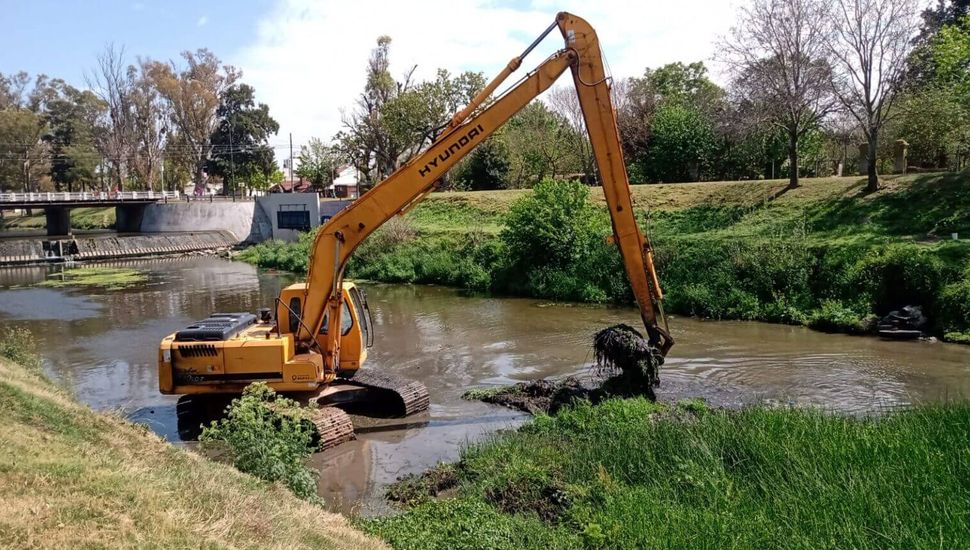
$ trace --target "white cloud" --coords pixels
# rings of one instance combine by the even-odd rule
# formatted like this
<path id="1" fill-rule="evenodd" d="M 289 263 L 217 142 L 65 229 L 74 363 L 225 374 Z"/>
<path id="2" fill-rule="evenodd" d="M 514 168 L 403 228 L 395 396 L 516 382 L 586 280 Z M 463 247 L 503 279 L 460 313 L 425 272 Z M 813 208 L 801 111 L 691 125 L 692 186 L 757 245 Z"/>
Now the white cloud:
<path id="1" fill-rule="evenodd" d="M 202 27 L 206 25 L 208 21 L 208 17 L 204 15 L 197 20 L 197 27 Z"/>
<path id="2" fill-rule="evenodd" d="M 350 108 L 363 86 L 366 62 L 379 34 L 392 36 L 391 57 L 393 75 L 399 76 L 416 64 L 418 78 L 430 77 L 438 67 L 457 73 L 465 70 L 482 71 L 489 79 L 552 22 L 558 9 L 573 12 L 587 19 L 597 31 L 614 77 L 639 76 L 645 68 L 676 61 L 710 60 L 717 37 L 726 33 L 734 18 L 734 2 L 714 0 L 611 0 L 592 3 L 579 0 L 532 0 L 517 8 L 494 0 L 429 0 L 419 3 L 370 0 L 281 0 L 260 23 L 253 43 L 230 59 L 243 70 L 245 81 L 254 86 L 260 101 L 266 102 L 281 125 L 280 139 L 292 132 L 297 146 L 313 136 L 328 138 L 340 129 L 340 110 Z M 521 76 L 562 45 L 561 37 L 554 32 L 527 60 L 517 74 Z"/>

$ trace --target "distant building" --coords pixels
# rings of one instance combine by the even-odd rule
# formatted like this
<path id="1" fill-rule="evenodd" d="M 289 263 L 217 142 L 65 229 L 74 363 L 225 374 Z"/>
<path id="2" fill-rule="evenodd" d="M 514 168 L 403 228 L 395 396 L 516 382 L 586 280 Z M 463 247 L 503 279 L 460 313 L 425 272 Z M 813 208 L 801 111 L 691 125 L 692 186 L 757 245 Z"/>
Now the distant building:
<path id="1" fill-rule="evenodd" d="M 315 191 L 313 184 L 305 178 L 301 177 L 292 180 L 287 179 L 277 184 L 275 184 L 268 189 L 268 192 L 273 193 L 306 193 Z"/>
<path id="2" fill-rule="evenodd" d="M 326 194 L 337 198 L 352 199 L 356 199 L 358 196 L 359 185 L 361 177 L 357 169 L 352 166 L 344 166 L 338 171 L 337 175 L 332 184 L 326 188 Z"/>

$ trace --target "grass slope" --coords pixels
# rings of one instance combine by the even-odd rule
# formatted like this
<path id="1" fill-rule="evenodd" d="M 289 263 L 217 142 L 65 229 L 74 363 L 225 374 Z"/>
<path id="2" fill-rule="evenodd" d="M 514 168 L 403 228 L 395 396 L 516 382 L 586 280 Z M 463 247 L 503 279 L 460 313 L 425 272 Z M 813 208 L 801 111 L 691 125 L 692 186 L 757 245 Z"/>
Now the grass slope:
<path id="1" fill-rule="evenodd" d="M 822 330 L 853 332 L 871 331 L 873 319 L 905 305 L 921 305 L 931 321 L 929 331 L 953 341 L 970 341 L 970 177 L 966 174 L 929 174 L 885 178 L 883 190 L 868 195 L 860 178 L 804 179 L 802 187 L 788 191 L 784 181 L 719 182 L 632 186 L 641 221 L 656 247 L 658 265 L 669 312 L 713 318 L 749 319 L 809 325 Z M 510 252 L 501 235 L 512 204 L 530 194 L 527 190 L 433 194 L 404 218 L 392 220 L 358 249 L 347 270 L 351 276 L 389 282 L 446 284 L 478 290 L 564 300 L 633 303 L 617 255 L 598 240 L 596 247 L 577 242 L 574 264 L 567 269 L 507 265 Z M 305 272 L 310 236 L 296 244 L 268 243 L 246 250 L 240 257 L 262 266 Z M 591 201 L 603 207 L 602 189 L 590 190 Z M 959 242 L 948 239 L 953 231 L 963 236 Z"/>
<path id="2" fill-rule="evenodd" d="M 580 406 L 554 417 L 540 417 L 520 430 L 468 448 L 455 468 L 458 486 L 453 497 L 426 501 L 398 516 L 364 522 L 364 528 L 387 539 L 396 548 L 759 548 L 953 548 L 970 546 L 970 404 L 947 404 L 897 412 L 876 420 L 826 414 L 820 411 L 757 408 L 739 411 L 709 411 L 694 402 L 668 410 L 642 399 L 609 401 L 599 406 Z"/>
<path id="3" fill-rule="evenodd" d="M 203 548 L 376 548 L 382 544 L 350 527 L 344 518 L 300 500 L 282 486 L 265 484 L 232 468 L 171 446 L 147 430 L 111 415 L 98 414 L 81 405 L 37 374 L 36 360 L 8 338 L 0 346 L 0 442 L 0 547 L 9 548 Z M 9 360 L 9 356 L 34 366 L 25 366 Z"/>

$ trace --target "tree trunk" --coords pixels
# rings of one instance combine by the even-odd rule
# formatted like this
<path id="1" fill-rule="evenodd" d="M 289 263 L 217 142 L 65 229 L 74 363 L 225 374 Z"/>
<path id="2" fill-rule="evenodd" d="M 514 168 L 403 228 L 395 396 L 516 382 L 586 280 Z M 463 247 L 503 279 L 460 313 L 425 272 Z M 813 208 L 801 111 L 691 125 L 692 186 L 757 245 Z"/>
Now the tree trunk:
<path id="1" fill-rule="evenodd" d="M 798 145 L 798 137 L 796 132 L 789 132 L 789 152 L 790 172 L 788 189 L 794 189 L 799 187 L 799 179 L 798 175 L 799 169 L 799 161 L 797 145 Z"/>
<path id="2" fill-rule="evenodd" d="M 194 177 L 195 181 L 195 195 L 204 195 L 206 190 L 205 186 L 204 177 L 204 162 L 198 162 L 195 167 L 195 173 Z"/>
<path id="3" fill-rule="evenodd" d="M 867 183 L 866 192 L 873 192 L 878 191 L 879 187 L 879 180 L 877 172 L 877 156 L 878 138 L 877 131 L 871 130 L 869 134 L 867 158 Z"/>

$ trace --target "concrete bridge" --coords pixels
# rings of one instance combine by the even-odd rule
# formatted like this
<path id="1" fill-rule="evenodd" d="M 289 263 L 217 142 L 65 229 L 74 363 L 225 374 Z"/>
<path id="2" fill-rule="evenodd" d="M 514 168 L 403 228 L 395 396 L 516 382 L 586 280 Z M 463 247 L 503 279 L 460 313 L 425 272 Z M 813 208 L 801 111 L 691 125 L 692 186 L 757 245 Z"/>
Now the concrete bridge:
<path id="1" fill-rule="evenodd" d="M 82 207 L 115 207 L 116 215 L 116 228 L 118 232 L 139 232 L 145 210 L 149 204 L 180 200 L 181 194 L 177 191 L 129 191 L 124 192 L 51 192 L 13 193 L 0 193 L 0 209 L 43 209 L 46 217 L 47 232 L 48 236 L 62 236 L 71 234 L 70 219 L 70 209 Z"/>

